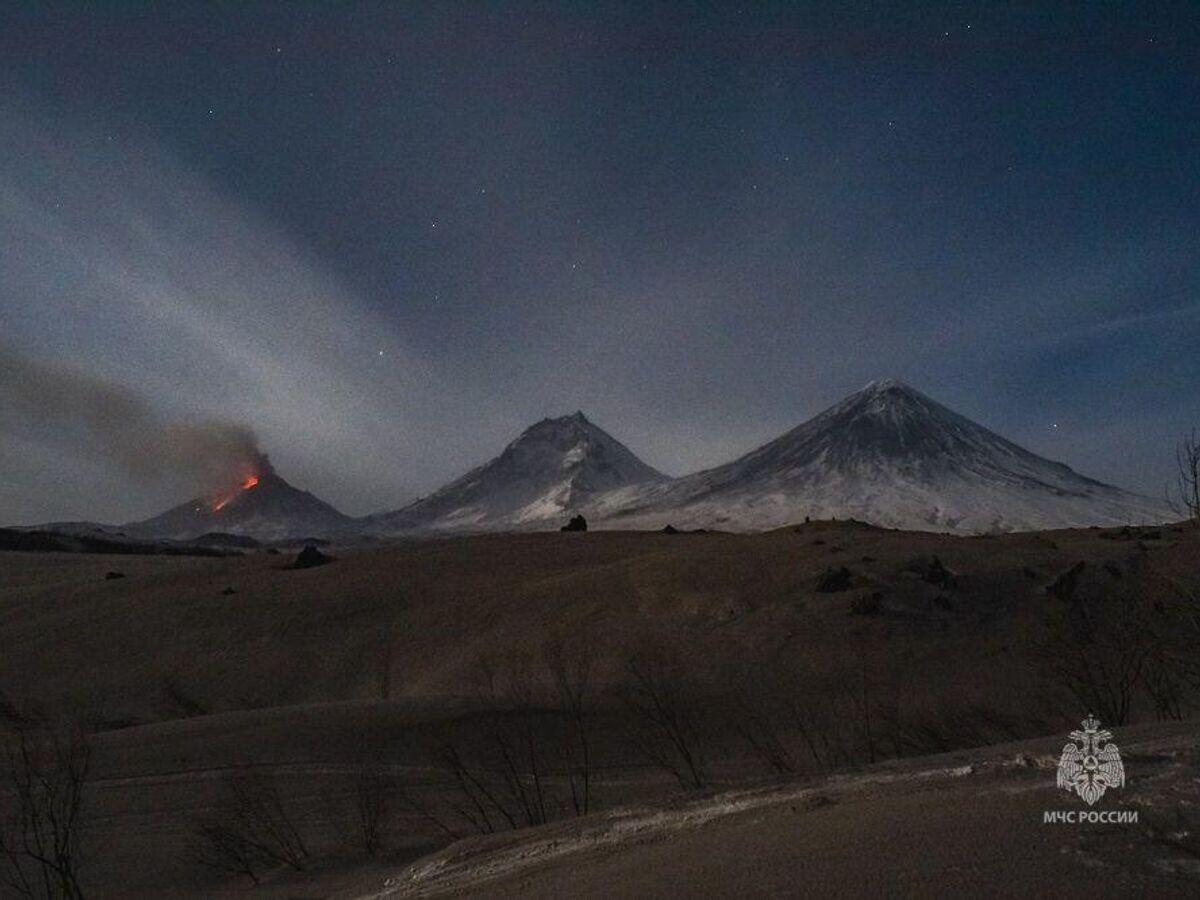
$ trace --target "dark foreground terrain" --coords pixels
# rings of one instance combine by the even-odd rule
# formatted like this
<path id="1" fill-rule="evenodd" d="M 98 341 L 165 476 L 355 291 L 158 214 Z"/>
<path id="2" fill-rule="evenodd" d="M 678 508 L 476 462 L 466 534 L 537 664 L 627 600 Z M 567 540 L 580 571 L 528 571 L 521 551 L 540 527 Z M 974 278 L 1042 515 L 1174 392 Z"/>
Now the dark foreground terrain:
<path id="1" fill-rule="evenodd" d="M 16 552 L 0 553 L 0 728 L 42 740 L 49 723 L 87 733 L 90 756 L 79 842 L 88 897 L 509 895 L 554 896 L 794 894 L 808 878 L 826 894 L 927 893 L 1196 894 L 1197 731 L 1193 724 L 1200 530 L 1185 527 L 1085 530 L 970 538 L 882 530 L 855 523 L 815 523 L 758 535 L 628 533 L 526 534 L 330 550 L 336 561 L 314 569 L 289 570 L 290 557 L 259 551 L 218 558 Z M 1139 825 L 1042 825 L 1042 809 L 1084 808 L 1079 799 L 1054 787 L 1054 762 L 1069 732 L 1090 711 L 1102 719 L 1127 757 L 1128 787 L 1109 793 L 1097 807 L 1139 810 Z M 227 853 L 270 831 L 254 852 Z"/>
<path id="2" fill-rule="evenodd" d="M 481 897 L 744 896 L 986 896 L 1195 897 L 1200 872 L 1200 843 L 1195 832 L 1200 738 L 1193 727 L 1131 728 L 1125 748 L 1130 759 L 1130 789 L 1105 809 L 1139 812 L 1138 825 L 1044 825 L 1043 811 L 1072 805 L 1053 786 L 1059 743 L 1049 739 L 874 766 L 849 773 L 775 783 L 668 804 L 635 807 L 505 836 L 466 840 L 412 864 L 367 897 L 392 898 L 445 895 Z M 1193 812 L 1181 820 L 1174 814 L 1181 806 Z"/>

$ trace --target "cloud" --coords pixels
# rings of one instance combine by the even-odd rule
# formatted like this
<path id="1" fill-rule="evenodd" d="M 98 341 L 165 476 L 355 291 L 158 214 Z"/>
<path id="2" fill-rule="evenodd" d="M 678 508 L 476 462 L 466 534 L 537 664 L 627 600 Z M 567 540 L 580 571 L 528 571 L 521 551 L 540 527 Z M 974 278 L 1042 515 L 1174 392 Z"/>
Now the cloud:
<path id="1" fill-rule="evenodd" d="M 113 461 L 138 480 L 176 473 L 202 491 L 215 491 L 266 465 L 251 429 L 244 424 L 224 421 L 163 422 L 142 395 L 126 385 L 34 360 L 0 343 L 0 421 L 6 429 L 43 435 L 46 440 L 76 440 L 96 454 Z"/>
<path id="2" fill-rule="evenodd" d="M 232 446 L 251 447 L 256 432 L 288 477 L 330 493 L 363 511 L 401 501 L 425 475 L 417 464 L 443 397 L 437 374 L 398 337 L 391 327 L 286 233 L 157 146 L 124 138 L 111 144 L 105 135 L 62 122 L 35 121 L 13 108 L 0 108 L 6 126 L 0 136 L 0 242 L 7 250 L 0 276 L 0 315 L 5 325 L 8 396 L 41 421 L 34 432 L 44 442 L 75 441 L 78 454 L 100 453 L 135 478 L 140 464 L 173 481 L 176 493 L 193 487 L 203 454 L 222 461 Z M 38 518 L 47 490 L 75 494 L 81 508 L 89 508 L 89 485 L 62 471 L 58 485 L 34 484 L 1 517 L 11 520 Z M 141 503 L 132 487 L 126 515 L 156 512 Z M 155 434 L 148 451 L 142 435 Z M 211 422 L 246 423 L 215 428 Z"/>

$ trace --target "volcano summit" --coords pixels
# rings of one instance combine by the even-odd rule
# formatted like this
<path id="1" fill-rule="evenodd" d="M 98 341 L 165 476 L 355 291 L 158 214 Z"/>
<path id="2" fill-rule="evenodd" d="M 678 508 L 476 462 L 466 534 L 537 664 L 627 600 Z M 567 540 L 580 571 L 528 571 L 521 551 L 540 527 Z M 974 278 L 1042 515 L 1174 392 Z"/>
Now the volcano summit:
<path id="1" fill-rule="evenodd" d="M 811 518 L 854 518 L 887 527 L 966 534 L 1088 526 L 1156 523 L 1172 518 L 1164 504 L 1079 475 L 1065 465 L 1039 457 L 940 404 L 898 380 L 875 381 L 778 438 L 732 462 L 641 491 L 610 498 L 609 527 L 703 526 L 747 530 L 768 529 Z"/>
<path id="2" fill-rule="evenodd" d="M 253 472 L 245 475 L 236 487 L 215 496 L 193 499 L 152 518 L 123 525 L 121 529 L 130 535 L 186 540 L 211 532 L 251 535 L 262 540 L 279 540 L 345 533 L 355 521 L 312 494 L 295 488 L 276 473 L 264 454 Z"/>
<path id="3" fill-rule="evenodd" d="M 591 422 L 580 412 L 557 418 L 547 418 L 531 426 L 507 446 L 499 456 L 403 509 L 367 519 L 366 529 L 383 535 L 417 531 L 480 531 L 559 527 L 565 515 L 590 507 L 597 498 L 618 488 L 664 482 L 667 477 L 643 462 L 619 441 Z"/>

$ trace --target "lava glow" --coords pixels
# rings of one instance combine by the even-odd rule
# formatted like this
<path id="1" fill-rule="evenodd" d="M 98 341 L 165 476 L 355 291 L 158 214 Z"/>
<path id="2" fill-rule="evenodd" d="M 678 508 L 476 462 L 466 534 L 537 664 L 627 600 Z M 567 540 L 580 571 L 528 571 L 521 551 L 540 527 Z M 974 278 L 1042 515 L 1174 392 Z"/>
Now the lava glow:
<path id="1" fill-rule="evenodd" d="M 259 483 L 259 477 L 255 475 L 250 475 L 243 481 L 238 490 L 224 496 L 215 501 L 212 507 L 212 512 L 218 512 L 222 509 L 238 496 L 239 493 L 248 491 L 256 487 Z"/>

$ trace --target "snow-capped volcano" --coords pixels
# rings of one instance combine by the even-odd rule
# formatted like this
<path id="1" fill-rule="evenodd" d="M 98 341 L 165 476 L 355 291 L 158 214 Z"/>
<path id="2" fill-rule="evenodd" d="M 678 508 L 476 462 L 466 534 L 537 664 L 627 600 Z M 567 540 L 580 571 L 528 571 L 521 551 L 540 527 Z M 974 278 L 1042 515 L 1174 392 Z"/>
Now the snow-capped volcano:
<path id="1" fill-rule="evenodd" d="M 1039 457 L 960 415 L 897 380 L 877 381 L 771 442 L 730 463 L 643 490 L 623 491 L 605 498 L 609 527 L 701 526 L 761 530 L 811 518 L 855 518 L 887 527 L 968 533 L 1168 521 L 1170 514 L 1163 504 L 1081 476 L 1064 465 Z"/>
<path id="2" fill-rule="evenodd" d="M 504 449 L 500 455 L 433 493 L 395 512 L 370 517 L 365 524 L 366 530 L 380 535 L 420 531 L 477 531 L 551 527 L 561 523 L 566 515 L 586 509 L 595 497 L 618 488 L 660 482 L 666 477 L 644 463 L 626 447 L 588 420 L 581 411 L 567 416 L 545 419 L 530 427 Z"/>
<path id="3" fill-rule="evenodd" d="M 262 540 L 282 540 L 291 538 L 328 537 L 347 532 L 355 521 L 308 492 L 293 487 L 275 472 L 266 457 L 262 456 L 254 472 L 243 477 L 239 483 L 219 495 L 191 500 L 152 518 L 123 525 L 120 530 L 132 535 L 176 539 L 191 539 L 210 532 L 218 532 L 249 535 Z"/>

